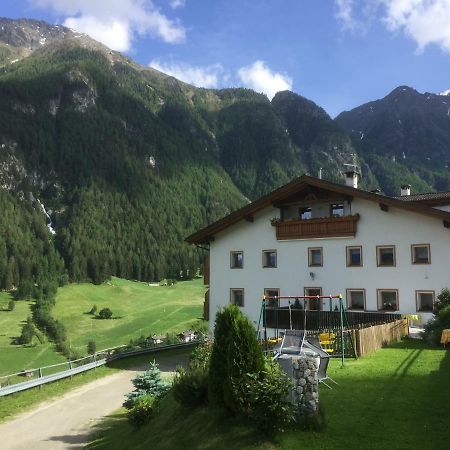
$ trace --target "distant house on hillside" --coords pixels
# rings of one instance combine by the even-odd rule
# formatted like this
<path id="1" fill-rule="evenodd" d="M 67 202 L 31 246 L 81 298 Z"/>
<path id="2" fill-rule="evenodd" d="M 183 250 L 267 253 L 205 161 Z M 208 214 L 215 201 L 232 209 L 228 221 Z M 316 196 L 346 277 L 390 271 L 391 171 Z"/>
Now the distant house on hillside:
<path id="1" fill-rule="evenodd" d="M 165 336 L 163 335 L 154 335 L 151 337 L 153 344 L 160 344 L 164 342 L 165 338 Z"/>
<path id="2" fill-rule="evenodd" d="M 191 330 L 189 330 L 178 334 L 177 337 L 183 342 L 189 342 L 195 339 L 195 332 Z"/>
<path id="3" fill-rule="evenodd" d="M 263 296 L 311 296 L 343 294 L 346 310 L 385 313 L 419 314 L 423 323 L 431 318 L 434 302 L 441 289 L 450 285 L 450 192 L 411 195 L 410 186 L 402 186 L 400 196 L 393 197 L 358 189 L 359 175 L 354 171 L 346 172 L 345 185 L 307 176 L 300 177 L 188 237 L 186 242 L 209 247 L 209 267 L 205 268 L 205 282 L 210 285 L 205 304 L 213 320 L 218 308 L 230 303 L 238 305 L 254 323 L 258 323 Z M 304 303 L 307 310 L 327 310 L 328 299 L 309 299 Z M 280 308 L 280 298 L 267 303 L 268 308 Z"/>

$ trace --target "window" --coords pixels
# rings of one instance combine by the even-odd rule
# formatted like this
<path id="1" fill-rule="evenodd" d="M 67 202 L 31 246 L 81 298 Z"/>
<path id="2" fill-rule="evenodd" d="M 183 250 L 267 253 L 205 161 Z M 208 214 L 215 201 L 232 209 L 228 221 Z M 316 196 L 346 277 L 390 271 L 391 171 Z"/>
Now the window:
<path id="1" fill-rule="evenodd" d="M 313 248 L 308 248 L 308 265 L 311 267 L 318 267 L 323 266 L 323 251 L 322 247 L 317 247 Z"/>
<path id="2" fill-rule="evenodd" d="M 337 203 L 339 204 L 331 204 L 330 207 L 330 217 L 343 217 L 344 215 L 344 205 L 341 203 Z"/>
<path id="3" fill-rule="evenodd" d="M 279 289 L 277 288 L 268 288 L 264 289 L 264 294 L 265 298 L 270 297 L 279 297 Z M 274 299 L 275 298 L 271 298 L 267 299 L 266 304 L 267 308 L 278 308 L 280 303 L 278 298 Z"/>
<path id="4" fill-rule="evenodd" d="M 378 305 L 378 310 L 385 311 L 395 311 L 399 309 L 398 300 L 398 289 L 377 289 Z"/>
<path id="5" fill-rule="evenodd" d="M 306 220 L 311 219 L 312 215 L 311 208 L 307 207 L 309 208 L 299 208 L 299 218 L 302 220 Z"/>
<path id="6" fill-rule="evenodd" d="M 360 267 L 363 265 L 362 258 L 362 247 L 360 246 L 354 246 L 350 247 L 346 247 L 347 255 L 347 266 L 350 267 Z"/>
<path id="7" fill-rule="evenodd" d="M 431 262 L 430 251 L 430 244 L 415 244 L 411 246 L 412 262 L 412 264 L 430 264 Z"/>
<path id="8" fill-rule="evenodd" d="M 435 295 L 434 291 L 416 291 L 416 308 L 418 312 L 432 312 L 434 308 L 434 301 Z"/>
<path id="9" fill-rule="evenodd" d="M 243 252 L 241 251 L 231 251 L 230 254 L 230 268 L 235 269 L 242 269 L 243 267 Z"/>
<path id="10" fill-rule="evenodd" d="M 322 310 L 322 299 L 320 298 L 311 298 L 307 300 L 308 309 L 311 310 L 316 310 L 318 311 Z M 305 296 L 321 296 L 322 294 L 322 288 L 320 287 L 305 287 L 304 290 Z"/>
<path id="11" fill-rule="evenodd" d="M 393 246 L 377 246 L 377 265 L 380 266 L 395 266 L 396 264 L 395 251 L 395 246 L 391 245 Z"/>
<path id="12" fill-rule="evenodd" d="M 347 309 L 358 310 L 365 310 L 365 289 L 347 289 Z"/>
<path id="13" fill-rule="evenodd" d="M 263 268 L 276 268 L 277 266 L 277 251 L 275 250 L 263 250 L 262 256 L 263 260 L 262 265 L 263 263 Z"/>
<path id="14" fill-rule="evenodd" d="M 231 289 L 230 290 L 230 303 L 240 307 L 244 307 L 244 289 L 240 288 L 233 288 Z"/>

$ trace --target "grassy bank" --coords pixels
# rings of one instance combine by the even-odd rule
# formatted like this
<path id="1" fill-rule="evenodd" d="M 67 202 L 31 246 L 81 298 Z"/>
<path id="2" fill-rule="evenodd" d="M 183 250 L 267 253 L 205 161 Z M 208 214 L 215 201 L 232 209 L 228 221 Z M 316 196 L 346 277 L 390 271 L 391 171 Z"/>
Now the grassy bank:
<path id="1" fill-rule="evenodd" d="M 164 333 L 168 331 L 182 331 L 186 329 L 198 318 L 202 316 L 202 308 L 205 288 L 201 279 L 177 283 L 176 285 L 169 287 L 152 286 L 147 283 L 124 280 L 113 277 L 110 282 L 97 286 L 85 283 L 68 285 L 58 290 L 56 305 L 53 311 L 54 317 L 65 325 L 73 348 L 81 352 L 85 352 L 87 341 L 95 340 L 98 349 L 107 348 L 128 343 L 129 340 L 154 333 Z M 111 309 L 115 318 L 110 320 L 99 320 L 88 313 L 95 304 L 98 311 L 107 307 Z"/>
<path id="2" fill-rule="evenodd" d="M 321 386 L 321 403 L 325 412 L 327 427 L 323 432 L 303 432 L 292 430 L 269 439 L 257 432 L 250 426 L 225 417 L 219 412 L 204 408 L 188 411 L 178 406 L 170 395 L 164 399 L 159 412 L 148 425 L 137 431 L 127 423 L 122 410 L 104 422 L 97 436 L 90 445 L 89 449 L 183 449 L 187 448 L 204 449 L 291 449 L 306 448 L 310 450 L 347 449 L 382 450 L 389 448 L 398 450 L 409 449 L 443 450 L 448 448 L 448 410 L 450 403 L 450 391 L 448 383 L 450 372 L 450 352 L 427 347 L 422 341 L 407 340 L 356 361 L 349 361 L 343 369 L 335 359 L 331 362 L 329 374 L 340 384 L 331 390 Z"/>

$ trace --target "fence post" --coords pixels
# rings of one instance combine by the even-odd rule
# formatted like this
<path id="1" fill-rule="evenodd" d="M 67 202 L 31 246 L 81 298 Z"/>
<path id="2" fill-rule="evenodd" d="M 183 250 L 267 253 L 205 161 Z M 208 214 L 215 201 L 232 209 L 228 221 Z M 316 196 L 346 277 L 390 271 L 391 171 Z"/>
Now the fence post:
<path id="1" fill-rule="evenodd" d="M 70 359 L 69 358 L 69 363 L 68 361 L 69 366 L 69 370 L 72 369 L 72 363 Z M 71 381 L 73 377 L 72 378 L 72 373 L 70 376 Z"/>
<path id="2" fill-rule="evenodd" d="M 39 378 L 42 378 L 42 370 L 41 366 L 38 370 L 39 372 Z M 40 384 L 39 387 L 40 391 L 42 388 L 42 384 Z"/>

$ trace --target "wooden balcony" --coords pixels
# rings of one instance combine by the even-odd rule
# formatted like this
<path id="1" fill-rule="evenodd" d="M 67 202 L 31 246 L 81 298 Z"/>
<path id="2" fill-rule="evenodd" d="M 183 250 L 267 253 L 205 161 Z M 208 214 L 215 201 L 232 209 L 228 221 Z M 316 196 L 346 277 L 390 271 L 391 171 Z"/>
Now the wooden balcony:
<path id="1" fill-rule="evenodd" d="M 357 223 L 359 219 L 359 214 L 350 216 L 321 218 L 304 220 L 292 220 L 282 221 L 275 223 L 277 240 L 289 240 L 298 239 L 321 238 L 344 237 L 351 237 L 355 236 L 357 229 Z"/>

